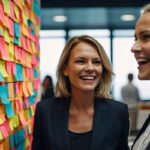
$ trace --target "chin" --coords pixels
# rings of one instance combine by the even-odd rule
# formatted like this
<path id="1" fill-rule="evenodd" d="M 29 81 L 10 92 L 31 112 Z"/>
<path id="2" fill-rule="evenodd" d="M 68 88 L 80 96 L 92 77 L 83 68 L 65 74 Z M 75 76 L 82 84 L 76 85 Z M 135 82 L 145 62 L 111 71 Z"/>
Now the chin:
<path id="1" fill-rule="evenodd" d="M 141 75 L 139 73 L 138 78 L 140 80 L 150 80 L 150 76 L 147 76 Z"/>

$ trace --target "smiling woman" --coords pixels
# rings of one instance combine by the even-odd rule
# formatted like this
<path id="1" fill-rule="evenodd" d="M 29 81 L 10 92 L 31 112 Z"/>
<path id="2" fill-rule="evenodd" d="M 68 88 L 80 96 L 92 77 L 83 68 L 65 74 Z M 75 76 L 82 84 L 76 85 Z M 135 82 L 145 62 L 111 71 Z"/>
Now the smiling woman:
<path id="1" fill-rule="evenodd" d="M 129 150 L 128 144 L 129 122 L 127 105 L 112 99 L 109 90 L 111 83 L 113 73 L 111 65 L 109 60 L 104 49 L 100 43 L 92 37 L 85 35 L 81 36 L 76 36 L 71 38 L 66 44 L 62 52 L 57 68 L 57 78 L 55 94 L 57 96 L 50 101 L 43 101 L 38 103 L 36 108 L 35 117 L 33 136 L 32 150 L 42 150 L 40 149 L 49 150 L 84 150 L 82 149 L 91 150 Z"/>

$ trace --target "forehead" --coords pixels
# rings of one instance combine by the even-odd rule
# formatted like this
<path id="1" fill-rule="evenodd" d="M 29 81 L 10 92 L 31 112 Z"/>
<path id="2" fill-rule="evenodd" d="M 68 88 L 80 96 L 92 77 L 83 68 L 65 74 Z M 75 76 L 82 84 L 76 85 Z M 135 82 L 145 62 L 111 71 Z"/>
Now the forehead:
<path id="1" fill-rule="evenodd" d="M 141 31 L 145 30 L 146 29 L 150 30 L 150 12 L 148 12 L 146 13 L 140 17 L 136 25 L 136 29 L 135 27 L 137 33 L 138 30 L 138 32 Z"/>
<path id="2" fill-rule="evenodd" d="M 85 42 L 81 42 L 79 43 L 75 46 L 73 48 L 71 51 L 71 54 L 75 55 L 74 54 L 78 55 L 79 54 L 80 55 L 82 53 L 87 54 L 92 52 L 93 54 L 93 52 L 98 54 L 99 56 L 99 51 L 97 49 L 93 44 Z"/>

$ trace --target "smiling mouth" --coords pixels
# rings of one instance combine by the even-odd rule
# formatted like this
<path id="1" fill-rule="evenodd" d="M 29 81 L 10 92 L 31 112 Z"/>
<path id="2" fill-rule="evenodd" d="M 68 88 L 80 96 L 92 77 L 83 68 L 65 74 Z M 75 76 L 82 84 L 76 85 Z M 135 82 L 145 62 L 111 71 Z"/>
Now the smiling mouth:
<path id="1" fill-rule="evenodd" d="M 138 66 L 139 65 L 144 65 L 149 63 L 150 62 L 150 58 L 144 58 L 140 59 L 137 59 Z"/>
<path id="2" fill-rule="evenodd" d="M 95 80 L 96 77 L 94 76 L 80 76 L 80 79 L 85 80 L 91 81 Z"/>

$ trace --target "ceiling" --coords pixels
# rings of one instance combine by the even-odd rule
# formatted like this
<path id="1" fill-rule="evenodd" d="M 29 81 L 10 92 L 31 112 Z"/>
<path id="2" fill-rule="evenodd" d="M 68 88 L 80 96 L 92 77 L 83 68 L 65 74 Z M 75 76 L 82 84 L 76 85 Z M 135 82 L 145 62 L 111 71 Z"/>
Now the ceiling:
<path id="1" fill-rule="evenodd" d="M 137 0 L 132 1 L 126 0 L 109 0 L 109 2 L 105 0 L 94 0 L 86 2 L 85 0 L 75 0 L 77 1 L 69 0 L 61 0 L 61 2 L 58 0 L 41 0 L 41 29 L 45 30 L 56 29 L 63 29 L 67 30 L 72 29 L 107 29 L 105 28 L 114 29 L 133 29 L 138 18 L 140 14 L 140 10 L 143 5 L 147 2 L 143 0 Z M 125 21 L 127 22 L 120 20 L 120 16 L 124 14 L 131 14 L 135 16 L 135 20 L 131 21 Z M 63 15 L 67 17 L 67 21 L 65 22 L 54 22 L 53 20 L 53 16 Z"/>

